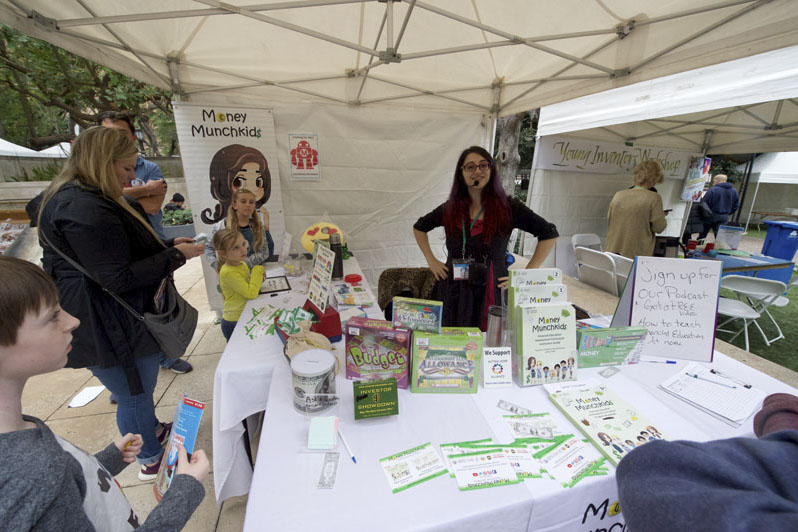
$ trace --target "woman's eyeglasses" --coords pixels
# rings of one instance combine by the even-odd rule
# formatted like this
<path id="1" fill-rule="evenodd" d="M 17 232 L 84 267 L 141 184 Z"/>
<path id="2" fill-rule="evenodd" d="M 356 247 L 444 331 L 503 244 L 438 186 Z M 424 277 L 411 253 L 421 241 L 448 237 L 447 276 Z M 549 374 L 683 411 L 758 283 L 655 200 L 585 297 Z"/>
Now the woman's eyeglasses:
<path id="1" fill-rule="evenodd" d="M 488 171 L 491 167 L 490 163 L 483 161 L 478 165 L 474 163 L 468 163 L 462 167 L 463 172 L 467 174 L 471 174 L 475 172 L 478 168 L 483 172 Z"/>

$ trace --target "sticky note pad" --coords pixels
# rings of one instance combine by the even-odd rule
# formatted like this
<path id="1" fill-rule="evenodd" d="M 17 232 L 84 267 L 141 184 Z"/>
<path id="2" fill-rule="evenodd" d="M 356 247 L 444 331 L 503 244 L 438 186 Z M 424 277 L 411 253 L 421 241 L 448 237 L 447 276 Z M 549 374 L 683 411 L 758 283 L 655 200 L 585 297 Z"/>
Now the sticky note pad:
<path id="1" fill-rule="evenodd" d="M 308 435 L 308 449 L 315 450 L 329 450 L 333 449 L 337 446 L 338 432 L 338 418 L 335 416 L 320 416 L 311 418 Z"/>

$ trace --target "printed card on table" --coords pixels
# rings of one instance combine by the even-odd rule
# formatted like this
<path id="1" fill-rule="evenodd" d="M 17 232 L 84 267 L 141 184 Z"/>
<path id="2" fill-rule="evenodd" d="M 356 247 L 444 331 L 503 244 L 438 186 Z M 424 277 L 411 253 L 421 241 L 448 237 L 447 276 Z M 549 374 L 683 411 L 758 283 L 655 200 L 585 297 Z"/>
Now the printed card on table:
<path id="1" fill-rule="evenodd" d="M 379 461 L 388 481 L 393 493 L 397 493 L 438 477 L 447 473 L 448 471 L 440 457 L 430 442 L 424 444 L 381 459 Z"/>
<path id="2" fill-rule="evenodd" d="M 333 266 L 335 259 L 335 253 L 327 247 L 320 245 L 316 247 L 316 257 L 313 270 L 312 269 L 308 296 L 308 300 L 322 313 L 325 311 L 331 291 L 331 279 Z"/>

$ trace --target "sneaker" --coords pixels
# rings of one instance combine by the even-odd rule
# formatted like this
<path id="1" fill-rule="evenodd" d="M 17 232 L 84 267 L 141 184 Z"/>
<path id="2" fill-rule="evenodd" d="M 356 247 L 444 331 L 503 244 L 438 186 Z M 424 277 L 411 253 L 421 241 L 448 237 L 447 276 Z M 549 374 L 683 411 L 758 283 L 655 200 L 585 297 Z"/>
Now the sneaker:
<path id="1" fill-rule="evenodd" d="M 163 456 L 152 464 L 146 465 L 141 465 L 138 475 L 138 478 L 142 481 L 149 481 L 154 480 L 157 476 Z"/>
<path id="2" fill-rule="evenodd" d="M 184 374 L 192 371 L 193 367 L 190 363 L 182 359 L 176 359 L 174 363 L 168 368 L 173 372 L 180 374 Z"/>
<path id="3" fill-rule="evenodd" d="M 160 423 L 163 429 L 161 433 L 157 438 L 161 446 L 164 446 L 168 440 L 172 427 L 173 423 L 169 422 L 170 423 Z"/>

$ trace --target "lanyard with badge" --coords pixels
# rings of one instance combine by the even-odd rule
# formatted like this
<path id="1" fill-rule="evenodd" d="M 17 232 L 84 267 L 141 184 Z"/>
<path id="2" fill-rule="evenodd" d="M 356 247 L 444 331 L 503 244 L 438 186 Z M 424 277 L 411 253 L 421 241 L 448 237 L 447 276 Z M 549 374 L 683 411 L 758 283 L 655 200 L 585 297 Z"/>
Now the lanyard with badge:
<path id="1" fill-rule="evenodd" d="M 463 221 L 461 225 L 462 233 L 462 249 L 461 260 L 453 260 L 452 264 L 453 268 L 453 280 L 469 280 L 469 270 L 474 261 L 473 258 L 466 259 L 465 255 L 467 236 L 466 237 L 465 221 Z M 480 208 L 470 225 L 468 234 L 470 235 L 479 217 L 482 213 L 483 208 Z"/>

